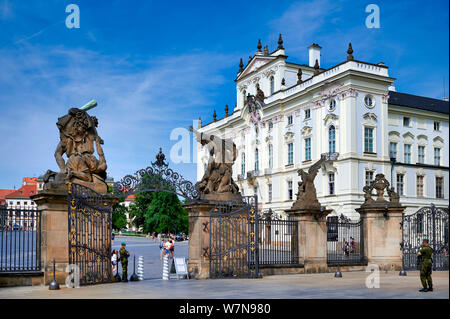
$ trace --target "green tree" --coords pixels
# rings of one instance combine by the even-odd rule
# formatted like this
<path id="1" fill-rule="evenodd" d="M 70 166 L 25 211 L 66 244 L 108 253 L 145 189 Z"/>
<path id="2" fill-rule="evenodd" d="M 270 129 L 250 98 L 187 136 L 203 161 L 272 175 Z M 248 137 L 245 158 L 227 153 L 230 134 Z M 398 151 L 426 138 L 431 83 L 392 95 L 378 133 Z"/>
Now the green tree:
<path id="1" fill-rule="evenodd" d="M 187 233 L 188 229 L 188 216 L 187 211 L 183 208 L 177 195 L 169 192 L 159 191 L 143 192 L 136 195 L 134 203 L 129 208 L 130 218 L 134 217 L 133 224 L 138 227 L 142 227 L 145 234 L 151 232 L 178 233 L 182 232 Z M 148 179 L 146 182 L 147 185 L 153 185 L 159 189 L 164 188 L 169 191 L 171 190 L 158 175 L 143 177 Z"/>
<path id="2" fill-rule="evenodd" d="M 121 205 L 125 200 L 125 198 L 121 198 L 113 205 L 112 218 L 112 228 L 116 230 L 118 230 L 122 229 L 126 227 L 127 223 L 126 215 L 127 209 L 125 206 Z M 112 193 L 112 187 L 108 185 L 108 193 Z"/>

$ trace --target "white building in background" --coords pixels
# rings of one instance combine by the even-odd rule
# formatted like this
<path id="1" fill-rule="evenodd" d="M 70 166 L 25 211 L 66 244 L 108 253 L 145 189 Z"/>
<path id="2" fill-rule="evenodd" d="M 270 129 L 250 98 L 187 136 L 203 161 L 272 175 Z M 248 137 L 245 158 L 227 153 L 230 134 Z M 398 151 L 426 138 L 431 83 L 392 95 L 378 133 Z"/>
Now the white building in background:
<path id="1" fill-rule="evenodd" d="M 271 53 L 259 43 L 258 50 L 244 68 L 242 59 L 236 81 L 236 106 L 232 114 L 228 114 L 228 106 L 224 118 L 217 119 L 214 112 L 214 122 L 198 127 L 200 132 L 231 138 L 238 148 L 238 157 L 233 167 L 233 177 L 243 195 L 257 194 L 261 210 L 271 209 L 279 214 L 290 207 L 295 199 L 300 178 L 297 173 L 298 168 L 307 169 L 320 158 L 322 153 L 339 152 L 338 161 L 322 166 L 315 180 L 315 184 L 319 201 L 334 213 L 357 217 L 355 210 L 364 202 L 362 189 L 379 173 L 383 173 L 401 195 L 400 200 L 407 208 L 406 213 L 413 213 L 420 207 L 433 203 L 438 206 L 448 206 L 449 192 L 449 140 L 449 102 L 445 101 L 396 92 L 387 66 L 381 62 L 376 64 L 357 60 L 353 57 L 351 45 L 343 62 L 329 68 L 320 66 L 321 47 L 315 43 L 309 46 L 309 65 L 288 62 L 280 35 L 277 49 Z M 258 86 L 265 93 L 264 107 L 256 111 L 258 115 L 249 111 L 246 99 L 247 94 L 256 95 Z M 209 156 L 198 144 L 197 165 L 197 180 L 202 179 Z M 397 160 L 392 166 L 391 157 Z"/>

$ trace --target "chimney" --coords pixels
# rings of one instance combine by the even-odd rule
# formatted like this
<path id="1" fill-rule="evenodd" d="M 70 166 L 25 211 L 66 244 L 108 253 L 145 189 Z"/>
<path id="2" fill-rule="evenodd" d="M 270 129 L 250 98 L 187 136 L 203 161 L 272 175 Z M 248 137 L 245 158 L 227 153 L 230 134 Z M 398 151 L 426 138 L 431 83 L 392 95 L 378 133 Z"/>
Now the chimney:
<path id="1" fill-rule="evenodd" d="M 314 43 L 308 47 L 309 55 L 309 66 L 313 68 L 317 59 L 319 66 L 320 68 L 320 51 L 322 47 L 317 44 Z"/>

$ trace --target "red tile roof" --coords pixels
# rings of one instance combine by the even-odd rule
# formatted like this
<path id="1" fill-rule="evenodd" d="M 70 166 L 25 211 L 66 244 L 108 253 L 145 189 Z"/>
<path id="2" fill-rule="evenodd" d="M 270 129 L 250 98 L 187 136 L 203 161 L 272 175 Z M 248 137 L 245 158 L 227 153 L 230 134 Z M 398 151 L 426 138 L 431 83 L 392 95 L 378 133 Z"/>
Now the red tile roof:
<path id="1" fill-rule="evenodd" d="M 6 199 L 26 199 L 31 198 L 29 197 L 37 194 L 37 184 L 33 184 L 35 185 L 25 185 L 11 193 L 5 196 Z"/>
<path id="2" fill-rule="evenodd" d="M 15 192 L 17 190 L 11 189 L 0 189 L 0 205 L 4 205 L 6 196 L 11 193 Z"/>

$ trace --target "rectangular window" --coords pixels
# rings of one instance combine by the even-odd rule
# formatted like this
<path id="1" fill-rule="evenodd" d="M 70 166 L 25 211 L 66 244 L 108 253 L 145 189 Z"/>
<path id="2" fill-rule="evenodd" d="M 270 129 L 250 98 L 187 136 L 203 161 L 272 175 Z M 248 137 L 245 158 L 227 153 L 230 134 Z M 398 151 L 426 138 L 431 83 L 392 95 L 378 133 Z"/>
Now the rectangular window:
<path id="1" fill-rule="evenodd" d="M 369 128 L 367 126 L 364 130 L 364 152 L 374 153 L 373 142 L 373 128 Z"/>
<path id="2" fill-rule="evenodd" d="M 440 148 L 434 148 L 434 164 L 438 166 L 440 165 Z"/>
<path id="3" fill-rule="evenodd" d="M 404 192 L 404 174 L 397 174 L 397 192 L 399 196 L 403 196 Z"/>
<path id="4" fill-rule="evenodd" d="M 306 109 L 305 112 L 305 119 L 309 119 L 310 117 L 310 109 Z"/>
<path id="5" fill-rule="evenodd" d="M 269 146 L 269 168 L 273 168 L 273 146 L 271 143 Z"/>
<path id="6" fill-rule="evenodd" d="M 436 177 L 436 198 L 444 198 L 443 191 L 443 177 Z"/>
<path id="7" fill-rule="evenodd" d="M 434 131 L 440 131 L 440 122 L 436 121 L 434 121 Z"/>
<path id="8" fill-rule="evenodd" d="M 418 146 L 418 161 L 420 164 L 424 164 L 425 162 L 425 146 Z"/>
<path id="9" fill-rule="evenodd" d="M 403 117 L 403 126 L 408 127 L 410 127 L 410 118 L 408 117 Z"/>
<path id="10" fill-rule="evenodd" d="M 268 202 L 272 202 L 272 184 L 268 184 Z"/>
<path id="11" fill-rule="evenodd" d="M 293 143 L 289 143 L 288 146 L 288 165 L 294 164 L 293 163 Z"/>
<path id="12" fill-rule="evenodd" d="M 371 182 L 373 181 L 373 177 L 374 173 L 373 171 L 366 171 L 365 174 L 365 184 L 366 186 L 370 186 Z"/>
<path id="13" fill-rule="evenodd" d="M 389 147 L 390 154 L 390 158 L 395 158 L 396 160 L 397 156 L 397 143 L 393 142 L 390 142 L 390 149 Z"/>
<path id="14" fill-rule="evenodd" d="M 292 181 L 288 181 L 288 199 L 291 200 L 293 199 L 293 192 L 292 185 Z"/>
<path id="15" fill-rule="evenodd" d="M 293 123 L 293 116 L 291 115 L 289 116 L 288 117 L 288 125 L 292 125 Z"/>
<path id="16" fill-rule="evenodd" d="M 330 173 L 328 174 L 329 178 L 329 193 L 330 195 L 334 195 L 335 193 L 335 177 L 334 173 Z"/>
<path id="17" fill-rule="evenodd" d="M 311 160 L 311 138 L 306 138 L 305 141 L 305 159 L 306 161 Z"/>
<path id="18" fill-rule="evenodd" d="M 423 176 L 418 175 L 417 177 L 417 181 L 416 190 L 417 196 L 423 196 L 423 183 L 424 181 Z"/>
<path id="19" fill-rule="evenodd" d="M 257 195 L 258 191 L 258 188 L 255 186 L 253 190 L 254 190 L 254 195 Z"/>
<path id="20" fill-rule="evenodd" d="M 404 163 L 409 164 L 410 164 L 411 160 L 411 145 L 409 144 L 405 144 L 404 147 Z"/>

